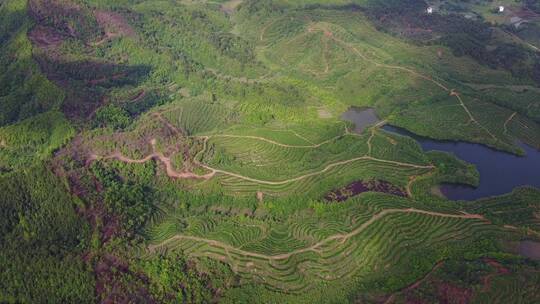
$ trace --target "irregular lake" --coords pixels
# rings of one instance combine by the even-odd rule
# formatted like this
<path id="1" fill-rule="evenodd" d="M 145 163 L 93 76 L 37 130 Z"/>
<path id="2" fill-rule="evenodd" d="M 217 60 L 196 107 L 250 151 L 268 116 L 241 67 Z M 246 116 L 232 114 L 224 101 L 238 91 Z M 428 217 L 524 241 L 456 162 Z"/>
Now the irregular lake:
<path id="1" fill-rule="evenodd" d="M 367 108 L 351 107 L 348 111 L 344 112 L 341 117 L 344 120 L 352 122 L 355 126 L 354 132 L 360 133 L 367 127 L 375 124 L 381 121 L 377 116 L 373 108 Z"/>
<path id="2" fill-rule="evenodd" d="M 459 158 L 475 165 L 480 174 L 480 185 L 476 188 L 464 185 L 446 184 L 441 185 L 441 191 L 443 195 L 452 200 L 473 200 L 485 197 L 504 194 L 512 191 L 515 187 L 528 185 L 540 188 L 540 151 L 526 145 L 521 145 L 527 156 L 522 157 L 503 152 L 497 151 L 482 145 L 463 142 L 439 141 L 426 138 L 412 133 L 406 130 L 387 125 L 382 129 L 392 132 L 412 137 L 419 142 L 424 151 L 437 150 L 449 152 L 454 154 Z"/>

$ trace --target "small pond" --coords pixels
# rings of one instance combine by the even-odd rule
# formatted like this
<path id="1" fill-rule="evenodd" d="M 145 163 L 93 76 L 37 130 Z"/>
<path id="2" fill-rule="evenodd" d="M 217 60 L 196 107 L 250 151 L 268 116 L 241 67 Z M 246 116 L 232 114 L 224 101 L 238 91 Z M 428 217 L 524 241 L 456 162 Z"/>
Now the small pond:
<path id="1" fill-rule="evenodd" d="M 518 248 L 519 254 L 528 258 L 535 260 L 540 260 L 540 242 L 530 241 L 522 241 L 521 243 L 520 241 Z"/>
<path id="2" fill-rule="evenodd" d="M 361 133 L 365 128 L 369 126 L 374 125 L 381 121 L 377 116 L 373 108 L 367 108 L 351 107 L 348 111 L 344 112 L 341 117 L 342 119 L 353 123 L 355 126 L 354 132 Z"/>

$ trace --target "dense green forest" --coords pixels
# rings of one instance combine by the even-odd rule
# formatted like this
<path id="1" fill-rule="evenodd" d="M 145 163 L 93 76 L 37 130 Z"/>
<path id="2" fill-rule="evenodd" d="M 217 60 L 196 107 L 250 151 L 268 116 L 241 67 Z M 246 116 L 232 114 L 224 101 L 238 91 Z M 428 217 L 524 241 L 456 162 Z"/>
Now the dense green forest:
<path id="1" fill-rule="evenodd" d="M 384 129 L 388 124 L 431 139 L 479 144 L 499 152 L 523 156 L 525 145 L 540 151 L 540 8 L 537 1 L 313 0 L 174 0 L 0 0 L 0 303 L 539 303 L 540 265 L 537 245 L 540 241 L 540 189 L 524 185 L 507 194 L 470 201 L 451 201 L 438 190 L 447 183 L 477 187 L 484 177 L 473 165 L 448 152 L 425 151 L 416 139 Z M 344 111 L 371 108 L 378 120 L 362 128 L 341 118 Z M 507 6 L 505 14 L 497 12 L 497 5 Z"/>

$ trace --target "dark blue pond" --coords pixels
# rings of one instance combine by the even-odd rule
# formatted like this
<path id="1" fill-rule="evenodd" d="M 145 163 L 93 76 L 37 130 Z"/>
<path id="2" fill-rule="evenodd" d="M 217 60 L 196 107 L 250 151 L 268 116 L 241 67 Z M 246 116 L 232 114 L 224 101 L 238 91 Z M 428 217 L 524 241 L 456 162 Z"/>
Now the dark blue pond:
<path id="1" fill-rule="evenodd" d="M 526 153 L 526 156 L 522 157 L 507 153 L 494 150 L 482 145 L 463 142 L 439 141 L 419 136 L 403 129 L 386 125 L 382 129 L 392 132 L 411 137 L 418 141 L 424 151 L 437 150 L 444 151 L 452 153 L 461 159 L 475 165 L 480 174 L 480 185 L 476 188 L 462 185 L 448 184 L 441 185 L 441 192 L 448 198 L 452 200 L 474 200 L 480 198 L 504 194 L 512 191 L 515 187 L 528 185 L 540 188 L 540 151 L 523 144 L 521 146 Z"/>

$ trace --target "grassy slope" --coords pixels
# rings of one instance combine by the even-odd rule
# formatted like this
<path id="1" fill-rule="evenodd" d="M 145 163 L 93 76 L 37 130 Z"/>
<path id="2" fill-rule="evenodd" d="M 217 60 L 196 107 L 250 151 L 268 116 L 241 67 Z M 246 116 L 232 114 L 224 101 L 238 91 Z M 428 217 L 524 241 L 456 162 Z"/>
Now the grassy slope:
<path id="1" fill-rule="evenodd" d="M 75 130 L 60 112 L 52 111 L 28 119 L 16 124 L 0 128 L 0 140 L 2 143 L 0 150 L 0 167 L 7 171 L 23 169 L 37 162 L 42 161 L 50 157 L 54 151 L 68 143 L 75 134 Z"/>

